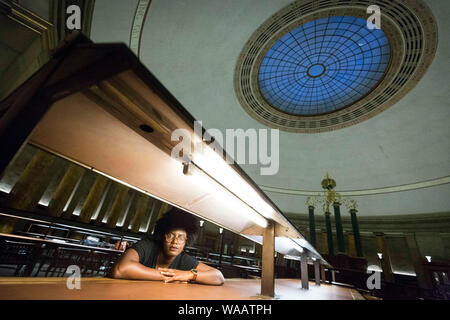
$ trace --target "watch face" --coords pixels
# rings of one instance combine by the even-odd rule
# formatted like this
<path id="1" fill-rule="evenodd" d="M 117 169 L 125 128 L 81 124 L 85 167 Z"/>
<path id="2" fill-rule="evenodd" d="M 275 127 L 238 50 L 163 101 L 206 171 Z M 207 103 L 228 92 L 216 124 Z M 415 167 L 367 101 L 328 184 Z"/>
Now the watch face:
<path id="1" fill-rule="evenodd" d="M 197 269 L 191 269 L 191 273 L 192 271 L 195 275 L 196 274 L 198 273 Z"/>

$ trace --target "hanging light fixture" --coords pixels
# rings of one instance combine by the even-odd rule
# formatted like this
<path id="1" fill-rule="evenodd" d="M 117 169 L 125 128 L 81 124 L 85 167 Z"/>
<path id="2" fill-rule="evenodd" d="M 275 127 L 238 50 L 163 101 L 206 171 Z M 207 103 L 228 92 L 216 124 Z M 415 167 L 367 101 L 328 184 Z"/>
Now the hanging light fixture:
<path id="1" fill-rule="evenodd" d="M 307 206 L 311 206 L 316 207 L 321 204 L 324 212 L 330 212 L 330 205 L 336 202 L 343 204 L 350 210 L 352 209 L 357 210 L 357 205 L 355 200 L 347 198 L 344 198 L 341 194 L 334 190 L 337 184 L 335 180 L 329 177 L 328 171 L 321 183 L 321 184 L 324 191 L 320 192 L 315 196 L 308 196 L 306 200 Z"/>

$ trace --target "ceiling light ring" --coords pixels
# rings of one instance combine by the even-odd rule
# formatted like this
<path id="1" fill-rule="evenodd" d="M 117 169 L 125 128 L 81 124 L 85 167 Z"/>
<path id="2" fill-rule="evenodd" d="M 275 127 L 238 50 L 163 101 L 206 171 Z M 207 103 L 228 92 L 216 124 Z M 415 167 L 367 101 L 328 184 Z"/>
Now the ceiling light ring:
<path id="1" fill-rule="evenodd" d="M 322 8 L 314 11 L 309 5 L 312 0 L 299 0 L 282 9 L 266 21 L 252 36 L 244 47 L 236 65 L 234 83 L 235 91 L 239 101 L 248 114 L 258 121 L 270 127 L 290 132 L 307 133 L 315 133 L 340 129 L 366 120 L 385 110 L 397 102 L 413 88 L 423 76 L 433 59 L 437 48 L 437 25 L 430 10 L 419 0 L 411 0 L 406 3 L 388 3 L 376 0 L 347 1 L 340 3 L 334 3 L 332 8 L 326 1 L 318 0 L 319 4 L 314 8 Z M 387 34 L 391 48 L 391 62 L 387 69 L 385 77 L 365 98 L 343 109 L 319 116 L 298 116 L 286 114 L 269 105 L 259 93 L 258 78 L 258 69 L 264 57 L 263 47 L 273 45 L 281 34 L 285 34 L 290 30 L 307 22 L 306 18 L 313 20 L 323 16 L 349 15 L 354 16 L 368 17 L 363 2 L 370 4 L 379 4 L 382 9 L 382 28 Z M 409 21 L 409 33 L 419 33 L 416 38 L 405 38 L 399 26 L 403 21 Z M 413 40 L 421 44 L 420 48 L 408 46 L 410 51 L 406 52 L 401 47 L 407 47 L 405 41 L 411 44 Z M 408 19 L 399 21 L 395 12 L 401 12 L 408 15 Z M 273 32 L 275 23 L 281 27 Z"/>

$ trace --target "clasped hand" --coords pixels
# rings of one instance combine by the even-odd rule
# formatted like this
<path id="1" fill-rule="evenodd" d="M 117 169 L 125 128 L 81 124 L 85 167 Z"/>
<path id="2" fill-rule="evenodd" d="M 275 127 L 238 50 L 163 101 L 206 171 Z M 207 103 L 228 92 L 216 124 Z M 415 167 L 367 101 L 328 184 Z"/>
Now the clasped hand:
<path id="1" fill-rule="evenodd" d="M 164 268 L 159 268 L 157 269 L 163 277 L 164 282 L 166 283 L 176 281 L 187 282 L 192 279 L 194 275 L 191 271 L 186 271 L 174 269 Z"/>

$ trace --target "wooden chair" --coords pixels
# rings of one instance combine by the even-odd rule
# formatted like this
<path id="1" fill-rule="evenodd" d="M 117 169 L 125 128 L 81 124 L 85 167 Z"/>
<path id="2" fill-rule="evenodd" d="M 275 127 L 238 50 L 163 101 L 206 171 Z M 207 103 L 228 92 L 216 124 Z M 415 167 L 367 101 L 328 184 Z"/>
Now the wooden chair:
<path id="1" fill-rule="evenodd" d="M 50 272 L 53 276 L 56 271 L 57 276 L 63 276 L 66 272 L 67 268 L 71 265 L 76 265 L 80 267 L 80 271 L 83 270 L 87 257 L 89 256 L 90 250 L 77 249 L 58 247 L 46 271 L 45 276 L 47 277 Z"/>
<path id="2" fill-rule="evenodd" d="M 37 244 L 28 242 L 6 240 L 5 238 L 0 241 L 0 265 L 4 265 L 3 269 L 4 268 L 11 269 L 15 269 L 14 276 L 24 275 L 22 269 L 27 266 L 32 269 L 35 263 L 32 259 L 34 257 L 33 252 Z"/>
<path id="3" fill-rule="evenodd" d="M 88 254 L 83 256 L 81 263 L 83 267 L 82 271 L 82 275 L 85 276 L 90 276 L 99 275 L 97 274 L 101 271 L 100 268 L 102 263 L 103 255 L 107 255 L 105 253 L 98 251 L 92 251 Z"/>

